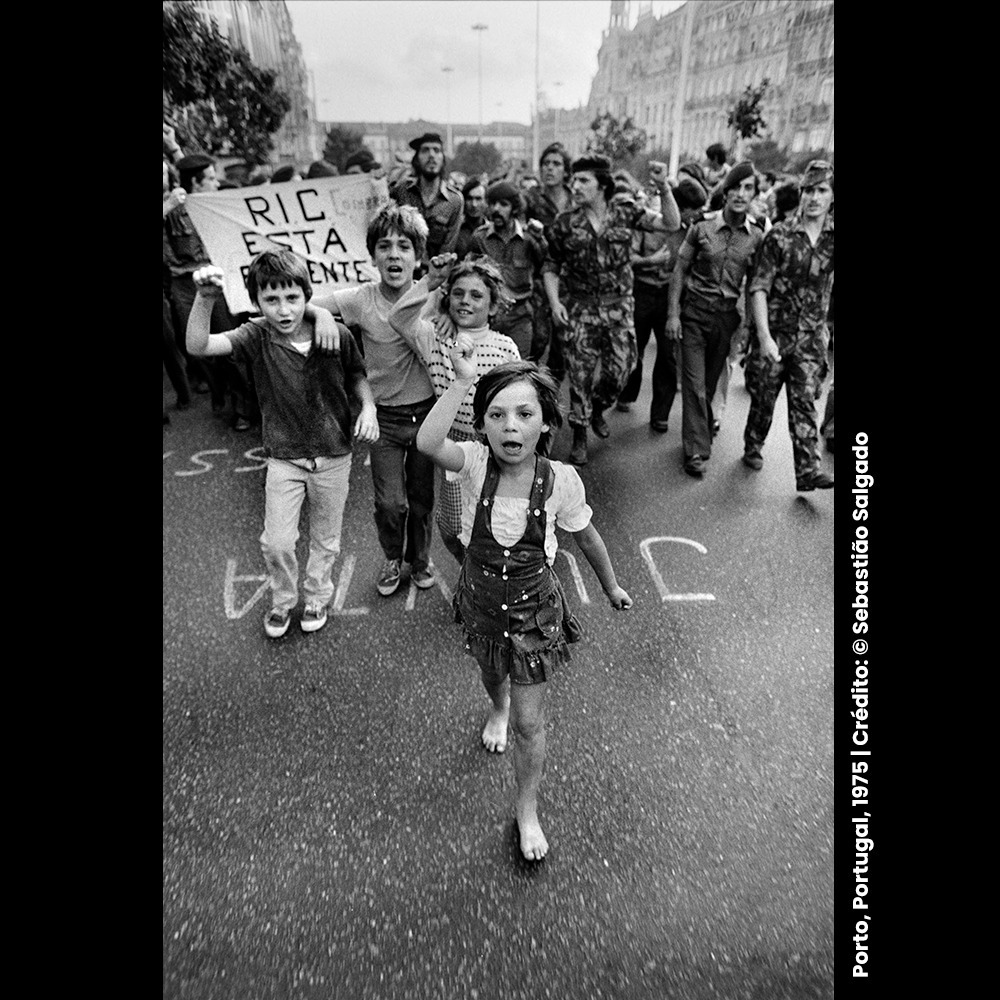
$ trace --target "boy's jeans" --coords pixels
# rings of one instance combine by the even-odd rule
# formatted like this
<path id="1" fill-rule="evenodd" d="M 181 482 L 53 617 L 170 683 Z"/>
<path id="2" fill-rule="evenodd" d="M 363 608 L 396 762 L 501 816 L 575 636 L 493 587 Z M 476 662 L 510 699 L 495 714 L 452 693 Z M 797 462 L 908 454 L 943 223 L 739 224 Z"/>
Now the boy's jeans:
<path id="1" fill-rule="evenodd" d="M 434 500 L 434 463 L 416 449 L 416 434 L 435 401 L 433 397 L 420 403 L 404 406 L 377 406 L 380 438 L 372 444 L 370 452 L 375 504 L 375 519 L 380 544 L 386 558 L 409 562 L 413 571 L 425 569 L 430 561 L 431 517 Z"/>
<path id="2" fill-rule="evenodd" d="M 306 603 L 327 606 L 333 595 L 332 568 L 340 549 L 340 539 L 343 517 L 348 491 L 352 455 L 288 460 L 271 458 L 267 460 L 265 495 L 265 527 L 260 539 L 264 557 L 268 567 L 273 595 L 273 606 L 289 612 L 297 605 L 298 564 L 295 549 L 299 535 L 298 524 L 303 498 L 309 497 L 309 552 L 303 589 Z"/>

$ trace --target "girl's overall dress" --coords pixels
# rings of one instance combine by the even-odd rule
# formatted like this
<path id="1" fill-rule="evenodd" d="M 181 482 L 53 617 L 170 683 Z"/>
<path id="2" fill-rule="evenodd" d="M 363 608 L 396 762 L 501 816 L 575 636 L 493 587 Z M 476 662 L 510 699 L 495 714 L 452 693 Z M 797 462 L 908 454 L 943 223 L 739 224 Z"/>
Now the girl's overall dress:
<path id="1" fill-rule="evenodd" d="M 544 556 L 546 525 L 545 499 L 552 494 L 554 475 L 549 459 L 537 454 L 531 494 L 527 502 L 527 524 L 523 535 L 513 546 L 502 546 L 492 534 L 492 513 L 500 469 L 490 453 L 483 487 L 477 504 L 471 537 L 454 599 L 455 619 L 464 626 L 467 653 L 475 657 L 484 671 L 501 678 L 509 672 L 513 683 L 539 683 L 547 680 L 550 669 L 571 659 L 566 643 L 578 641 L 582 635 L 578 620 L 571 614 L 561 584 Z"/>

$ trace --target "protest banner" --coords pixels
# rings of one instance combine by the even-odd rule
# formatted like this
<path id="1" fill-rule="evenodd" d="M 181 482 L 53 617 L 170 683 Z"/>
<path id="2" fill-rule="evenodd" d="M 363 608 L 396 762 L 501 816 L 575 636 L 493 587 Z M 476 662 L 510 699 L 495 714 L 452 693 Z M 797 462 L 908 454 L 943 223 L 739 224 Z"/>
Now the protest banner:
<path id="1" fill-rule="evenodd" d="M 287 248 L 306 261 L 315 294 L 328 293 L 332 286 L 345 287 L 379 279 L 365 244 L 368 221 L 389 201 L 386 181 L 363 174 L 288 182 L 189 195 L 185 205 L 213 263 L 225 271 L 224 290 L 227 304 L 232 314 L 257 310 L 247 294 L 245 278 L 252 259 L 266 249 Z"/>

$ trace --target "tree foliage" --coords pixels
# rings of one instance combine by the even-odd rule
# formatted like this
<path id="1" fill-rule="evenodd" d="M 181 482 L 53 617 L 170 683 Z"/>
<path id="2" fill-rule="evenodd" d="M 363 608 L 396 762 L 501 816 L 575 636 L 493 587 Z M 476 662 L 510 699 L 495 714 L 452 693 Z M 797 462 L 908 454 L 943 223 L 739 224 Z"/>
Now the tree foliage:
<path id="1" fill-rule="evenodd" d="M 225 153 L 241 157 L 250 163 L 265 163 L 274 147 L 272 138 L 291 106 L 288 96 L 275 87 L 276 72 L 255 66 L 245 50 L 233 47 L 219 32 L 214 22 L 201 18 L 191 0 L 171 0 L 163 4 L 163 112 L 175 122 L 179 143 L 188 151 L 201 150 L 213 155 Z"/>
<path id="2" fill-rule="evenodd" d="M 587 151 L 601 155 L 609 159 L 613 168 L 618 168 L 645 149 L 647 141 L 647 133 L 635 125 L 629 116 L 622 122 L 606 111 L 591 122 L 590 129 L 587 139 Z"/>
<path id="3" fill-rule="evenodd" d="M 447 166 L 448 171 L 457 171 L 465 174 L 469 177 L 482 174 L 491 174 L 501 166 L 502 160 L 501 153 L 493 143 L 472 143 L 464 142 L 459 144 L 452 159 Z"/>
<path id="4" fill-rule="evenodd" d="M 761 104 L 770 81 L 765 77 L 757 88 L 749 87 L 745 88 L 742 95 L 728 115 L 728 125 L 739 138 L 750 139 L 760 134 L 767 127 L 761 111 Z"/>
<path id="5" fill-rule="evenodd" d="M 323 158 L 329 163 L 336 165 L 342 173 L 345 168 L 344 163 L 348 157 L 362 148 L 363 144 L 363 133 L 359 130 L 333 125 L 327 132 L 323 154 Z"/>
<path id="6" fill-rule="evenodd" d="M 765 139 L 752 144 L 749 149 L 749 158 L 758 172 L 763 173 L 771 172 L 778 174 L 785 170 L 788 159 L 787 150 L 783 148 L 779 148 L 777 142 L 772 139 Z"/>

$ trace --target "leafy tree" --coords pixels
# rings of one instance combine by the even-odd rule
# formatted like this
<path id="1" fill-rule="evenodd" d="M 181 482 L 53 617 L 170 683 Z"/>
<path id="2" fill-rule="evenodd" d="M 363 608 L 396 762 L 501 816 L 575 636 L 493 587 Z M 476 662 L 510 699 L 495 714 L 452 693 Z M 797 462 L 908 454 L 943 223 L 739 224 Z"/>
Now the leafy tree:
<path id="1" fill-rule="evenodd" d="M 645 149 L 647 141 L 647 133 L 635 125 L 630 117 L 626 117 L 624 122 L 619 122 L 617 118 L 606 111 L 591 122 L 590 129 L 587 140 L 587 151 L 604 156 L 610 160 L 613 168 L 621 167 L 635 155 Z"/>
<path id="2" fill-rule="evenodd" d="M 348 157 L 362 148 L 363 133 L 359 130 L 334 125 L 328 129 L 323 154 L 323 158 L 329 163 L 336 165 L 342 173 L 345 169 L 344 164 Z"/>
<path id="3" fill-rule="evenodd" d="M 760 134 L 767 127 L 762 115 L 760 106 L 762 102 L 770 81 L 765 77 L 757 88 L 749 87 L 745 88 L 742 95 L 728 115 L 728 125 L 734 132 L 735 138 L 750 139 Z"/>
<path id="4" fill-rule="evenodd" d="M 788 159 L 787 151 L 779 147 L 774 139 L 765 139 L 751 145 L 749 151 L 749 157 L 758 172 L 763 173 L 772 172 L 777 174 L 785 170 Z"/>
<path id="5" fill-rule="evenodd" d="M 503 156 L 493 143 L 472 143 L 464 142 L 459 144 L 452 159 L 447 166 L 448 171 L 457 171 L 465 174 L 470 177 L 482 174 L 491 174 L 501 166 Z"/>
<path id="6" fill-rule="evenodd" d="M 179 142 L 188 150 L 200 149 L 213 155 L 227 152 L 251 163 L 266 163 L 274 146 L 272 138 L 291 106 L 287 96 L 275 87 L 276 72 L 256 67 L 244 49 L 232 47 L 220 34 L 214 22 L 202 19 L 191 0 L 171 0 L 163 5 L 163 94 L 164 114 L 175 120 Z"/>

